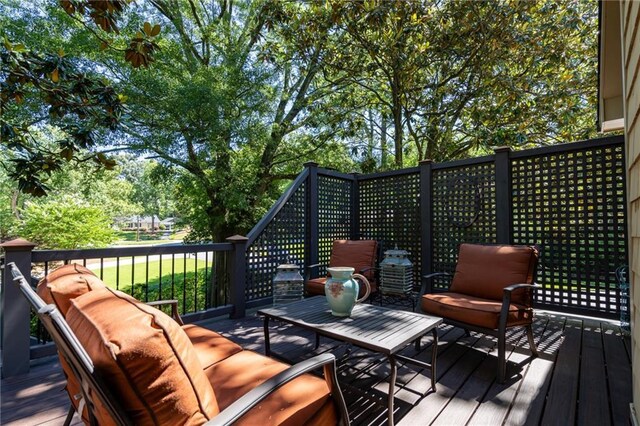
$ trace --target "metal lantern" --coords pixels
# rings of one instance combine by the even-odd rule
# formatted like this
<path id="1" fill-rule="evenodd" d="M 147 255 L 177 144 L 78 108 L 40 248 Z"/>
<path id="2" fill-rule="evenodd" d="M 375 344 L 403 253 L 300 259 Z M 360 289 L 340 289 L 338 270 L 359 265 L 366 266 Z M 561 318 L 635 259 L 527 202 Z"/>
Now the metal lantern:
<path id="1" fill-rule="evenodd" d="M 380 264 L 381 273 L 380 288 L 382 294 L 407 294 L 411 292 L 413 288 L 413 265 L 408 258 L 409 252 L 405 250 L 399 250 L 397 249 L 385 251 L 385 258 Z"/>
<path id="2" fill-rule="evenodd" d="M 304 289 L 303 278 L 300 273 L 298 265 L 292 264 L 282 264 L 277 267 L 277 272 L 273 280 L 273 305 L 276 306 L 283 305 L 303 298 L 303 291 Z"/>

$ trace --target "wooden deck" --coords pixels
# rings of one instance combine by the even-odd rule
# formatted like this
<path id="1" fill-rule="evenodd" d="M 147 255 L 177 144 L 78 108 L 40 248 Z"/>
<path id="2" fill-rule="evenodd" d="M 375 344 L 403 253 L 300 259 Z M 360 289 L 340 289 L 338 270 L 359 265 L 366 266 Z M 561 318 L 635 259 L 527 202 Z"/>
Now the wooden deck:
<path id="1" fill-rule="evenodd" d="M 495 339 L 473 333 L 467 337 L 462 330 L 445 325 L 440 326 L 437 368 L 437 392 L 421 396 L 430 387 L 430 376 L 409 366 L 401 366 L 398 371 L 395 406 L 395 422 L 400 425 L 500 425 L 542 424 L 547 425 L 616 425 L 629 424 L 629 404 L 631 400 L 630 340 L 621 337 L 619 327 L 610 322 L 549 314 L 537 314 L 534 330 L 542 356 L 531 360 L 526 344 L 526 336 L 520 332 L 510 333 L 510 342 L 519 344 L 517 349 L 510 348 L 508 373 L 511 377 L 503 386 L 495 382 L 496 360 Z M 68 408 L 63 377 L 57 359 L 49 358 L 34 362 L 30 374 L 1 380 L 0 425 L 62 425 Z M 352 425 L 381 425 L 386 423 L 386 399 L 388 366 L 383 358 L 375 357 L 365 350 L 353 349 L 340 367 L 341 384 L 349 406 Z M 295 361 L 311 355 L 314 339 L 310 333 L 288 325 L 272 324 L 271 347 L 273 351 Z M 209 321 L 201 324 L 227 335 L 245 348 L 263 352 L 262 321 L 254 316 L 240 320 Z M 418 354 L 412 345 L 402 353 L 429 362 L 431 352 L 431 340 L 428 336 Z M 345 347 L 323 338 L 318 352 L 332 351 L 338 356 L 346 353 Z M 75 416 L 73 424 L 79 424 Z"/>

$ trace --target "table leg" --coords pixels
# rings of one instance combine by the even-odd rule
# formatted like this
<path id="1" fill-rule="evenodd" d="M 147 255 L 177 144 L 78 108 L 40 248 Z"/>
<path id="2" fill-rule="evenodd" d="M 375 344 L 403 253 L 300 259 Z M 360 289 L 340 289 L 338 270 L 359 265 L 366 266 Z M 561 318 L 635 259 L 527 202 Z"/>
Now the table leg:
<path id="1" fill-rule="evenodd" d="M 393 355 L 389 355 L 388 358 L 390 366 L 389 386 L 388 393 L 388 425 L 393 426 L 394 424 L 394 401 L 395 385 L 397 374 L 397 366 L 395 358 Z"/>
<path id="2" fill-rule="evenodd" d="M 268 328 L 269 322 L 269 317 L 265 315 L 264 318 L 263 329 L 264 327 L 265 345 L 265 353 L 266 357 L 271 355 L 270 345 L 269 326 Z"/>
<path id="3" fill-rule="evenodd" d="M 432 351 L 431 374 L 431 378 L 432 388 L 433 392 L 436 392 L 436 364 L 438 344 L 438 337 L 437 330 L 435 327 L 432 331 L 433 336 Z"/>

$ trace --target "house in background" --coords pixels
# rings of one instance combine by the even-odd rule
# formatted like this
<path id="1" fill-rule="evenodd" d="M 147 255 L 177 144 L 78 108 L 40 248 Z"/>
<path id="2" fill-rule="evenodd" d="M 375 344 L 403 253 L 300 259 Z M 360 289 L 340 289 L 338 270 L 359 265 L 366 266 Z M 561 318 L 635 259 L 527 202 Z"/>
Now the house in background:
<path id="1" fill-rule="evenodd" d="M 157 215 L 149 216 L 135 216 L 126 217 L 116 221 L 116 225 L 122 230 L 131 230 L 148 231 L 157 230 L 159 226 L 162 222 Z"/>
<path id="2" fill-rule="evenodd" d="M 633 403 L 631 409 L 631 417 L 633 424 L 638 425 L 640 406 L 640 313 L 638 309 L 640 305 L 640 114 L 640 1 L 600 1 L 600 49 L 599 124 L 602 131 L 624 130 L 626 143 L 628 219 L 629 223 L 629 277 L 631 296 L 631 316 L 633 383 Z"/>

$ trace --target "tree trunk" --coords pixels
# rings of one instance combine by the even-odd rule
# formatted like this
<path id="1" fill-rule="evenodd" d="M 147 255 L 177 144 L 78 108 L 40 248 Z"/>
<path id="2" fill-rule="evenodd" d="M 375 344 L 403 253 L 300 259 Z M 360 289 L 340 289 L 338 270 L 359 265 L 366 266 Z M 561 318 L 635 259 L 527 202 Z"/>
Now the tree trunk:
<path id="1" fill-rule="evenodd" d="M 403 167 L 403 136 L 402 115 L 402 111 L 400 87 L 400 78 L 397 71 L 394 69 L 393 81 L 391 85 L 392 93 L 392 110 L 394 125 L 394 137 L 395 159 L 395 165 L 398 169 Z"/>

